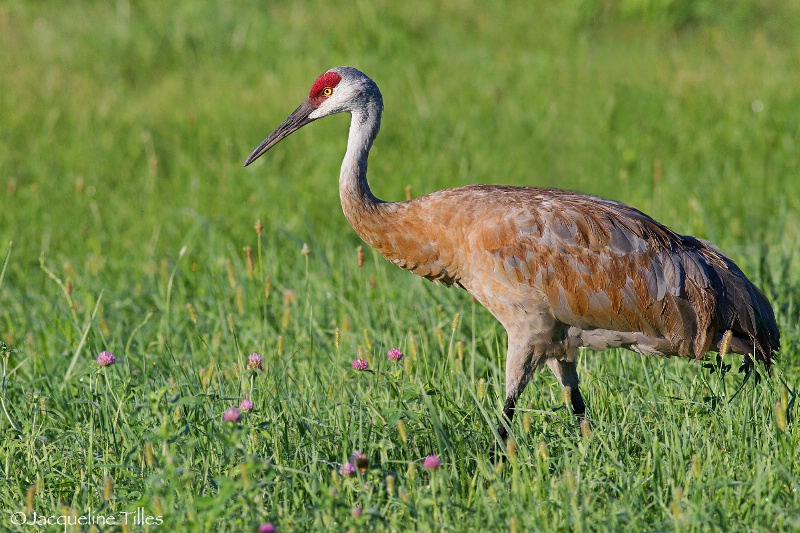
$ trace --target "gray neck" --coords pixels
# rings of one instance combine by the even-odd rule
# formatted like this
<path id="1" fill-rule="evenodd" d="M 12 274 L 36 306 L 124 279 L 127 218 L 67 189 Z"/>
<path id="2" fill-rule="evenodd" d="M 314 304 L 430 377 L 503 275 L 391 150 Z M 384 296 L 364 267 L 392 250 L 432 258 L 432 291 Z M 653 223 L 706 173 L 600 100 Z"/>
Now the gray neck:
<path id="1" fill-rule="evenodd" d="M 339 183 L 340 197 L 345 215 L 352 226 L 358 231 L 358 221 L 367 212 L 373 211 L 375 206 L 384 203 L 372 194 L 367 181 L 367 168 L 369 151 L 379 130 L 383 106 L 381 97 L 376 86 L 375 93 L 367 92 L 368 97 L 362 100 L 362 104 L 350 111 L 352 115 L 346 154 L 342 163 Z"/>

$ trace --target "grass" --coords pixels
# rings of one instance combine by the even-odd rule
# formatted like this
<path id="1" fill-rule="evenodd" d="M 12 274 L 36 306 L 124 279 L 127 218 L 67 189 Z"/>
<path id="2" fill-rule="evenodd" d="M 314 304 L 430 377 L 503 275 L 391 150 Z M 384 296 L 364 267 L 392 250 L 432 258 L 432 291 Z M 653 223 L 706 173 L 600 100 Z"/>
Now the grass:
<path id="1" fill-rule="evenodd" d="M 283 530 L 718 531 L 791 531 L 800 527 L 798 288 L 800 74 L 797 70 L 799 10 L 791 2 L 582 2 L 547 6 L 450 0 L 431 4 L 294 2 L 264 6 L 262 2 L 108 3 L 8 2 L 0 8 L 0 337 L 2 344 L 0 530 L 36 530 L 12 522 L 18 512 L 45 517 L 116 516 L 139 509 L 162 523 L 124 526 L 129 531 L 252 531 L 267 521 Z M 556 186 L 610 197 L 638 207 L 677 230 L 716 241 L 771 298 L 784 344 L 772 374 L 744 382 L 734 356 L 723 365 L 641 357 L 626 351 L 580 355 L 580 371 L 594 431 L 582 437 L 549 373 L 535 375 L 511 429 L 517 450 L 501 468 L 490 463 L 487 452 L 503 401 L 504 331 L 466 292 L 442 289 L 397 269 L 368 250 L 359 268 L 356 249 L 361 244 L 341 215 L 335 183 L 348 125 L 344 116 L 313 124 L 245 171 L 240 165 L 252 148 L 299 103 L 316 75 L 340 63 L 359 67 L 379 82 L 386 102 L 383 130 L 372 152 L 370 175 L 375 194 L 391 201 L 469 182 Z M 344 478 L 335 472 L 356 448 L 368 454 L 371 468 L 362 476 Z M 222 422 L 222 413 L 248 396 L 256 406 L 237 426 Z M 104 349 L 117 354 L 117 364 L 100 369 L 93 360 Z M 421 461 L 433 452 L 443 459 L 442 469 L 429 473 Z M 251 351 L 264 355 L 263 372 L 245 369 Z M 361 353 L 371 370 L 356 373 L 349 364 Z M 384 357 L 393 346 L 407 354 L 398 364 Z"/>

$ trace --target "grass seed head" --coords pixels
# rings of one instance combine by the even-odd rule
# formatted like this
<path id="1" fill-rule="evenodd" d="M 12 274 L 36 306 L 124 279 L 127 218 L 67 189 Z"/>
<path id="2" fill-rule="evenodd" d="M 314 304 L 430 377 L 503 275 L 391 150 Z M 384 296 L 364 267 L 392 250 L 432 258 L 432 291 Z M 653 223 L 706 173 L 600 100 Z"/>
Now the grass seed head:
<path id="1" fill-rule="evenodd" d="M 249 489 L 251 484 L 250 482 L 249 469 L 245 463 L 241 463 L 239 467 L 241 481 L 245 489 Z"/>
<path id="2" fill-rule="evenodd" d="M 254 260 L 251 246 L 247 246 L 245 249 L 247 260 L 247 270 L 248 278 L 252 278 L 252 275 L 254 271 Z"/>
<path id="3" fill-rule="evenodd" d="M 145 442 L 144 449 L 144 454 L 145 464 L 150 468 L 154 467 L 155 461 L 154 456 L 154 452 L 152 444 L 148 441 L 149 442 Z"/>
<path id="4" fill-rule="evenodd" d="M 440 350 L 444 351 L 444 339 L 441 327 L 438 326 L 434 328 L 434 331 Z"/>
<path id="5" fill-rule="evenodd" d="M 411 331 L 409 331 L 408 336 L 408 340 L 409 352 L 411 356 L 412 359 L 416 360 L 417 356 L 417 348 L 416 344 L 415 339 Z"/>
<path id="6" fill-rule="evenodd" d="M 675 517 L 680 517 L 682 513 L 681 503 L 683 499 L 683 488 L 678 486 L 673 488 L 673 500 L 670 506 L 672 512 Z"/>
<path id="7" fill-rule="evenodd" d="M 286 308 L 285 306 L 284 312 L 282 317 L 281 326 L 282 330 L 286 330 L 289 326 L 291 321 L 291 308 L 287 306 Z"/>
<path id="8" fill-rule="evenodd" d="M 402 419 L 400 419 L 397 423 L 397 428 L 399 436 L 403 443 L 407 443 L 407 438 L 406 427 Z"/>
<path id="9" fill-rule="evenodd" d="M 513 461 L 516 459 L 517 451 L 517 445 L 515 441 L 509 438 L 506 444 L 507 449 L 507 453 L 510 459 Z"/>
<path id="10" fill-rule="evenodd" d="M 271 276 L 267 276 L 265 277 L 264 288 L 264 295 L 266 299 L 270 296 L 272 287 L 272 283 Z"/>
<path id="11" fill-rule="evenodd" d="M 364 338 L 366 347 L 367 347 L 367 350 L 371 350 L 373 346 L 371 340 L 369 332 L 369 330 L 365 328 L 363 331 Z"/>
<path id="12" fill-rule="evenodd" d="M 775 404 L 775 413 L 776 421 L 778 428 L 782 431 L 786 431 L 788 427 L 788 423 L 786 409 L 780 401 Z"/>
<path id="13" fill-rule="evenodd" d="M 213 379 L 214 367 L 214 362 L 213 357 L 209 362 L 208 367 L 201 367 L 198 373 L 198 375 L 201 387 L 204 389 L 208 388 L 211 384 Z M 234 364 L 234 371 L 238 374 L 238 365 Z"/>
<path id="14" fill-rule="evenodd" d="M 26 502 L 25 509 L 27 513 L 33 512 L 34 508 L 34 499 L 36 492 L 36 484 L 31 484 L 28 488 L 26 494 Z"/>
<path id="15" fill-rule="evenodd" d="M 237 310 L 241 316 L 243 315 L 245 310 L 244 307 L 244 288 L 240 285 L 236 287 L 235 300 Z"/>
<path id="16" fill-rule="evenodd" d="M 460 313 L 456 313 L 453 319 L 451 326 L 451 330 L 454 334 L 457 329 L 460 321 L 461 316 Z"/>
<path id="17" fill-rule="evenodd" d="M 104 480 L 103 493 L 103 498 L 106 502 L 110 501 L 113 495 L 113 480 L 110 476 L 106 476 Z"/>
<path id="18" fill-rule="evenodd" d="M 589 439 L 592 432 L 591 425 L 587 419 L 583 418 L 580 422 L 581 434 L 584 439 Z"/>
<path id="19" fill-rule="evenodd" d="M 701 475 L 701 468 L 700 459 L 697 454 L 693 454 L 691 460 L 691 467 L 692 473 L 695 478 L 699 478 Z"/>
<path id="20" fill-rule="evenodd" d="M 233 267 L 232 262 L 229 258 L 225 260 L 225 265 L 227 276 L 228 281 L 231 289 L 236 289 L 237 284 Z"/>
<path id="21" fill-rule="evenodd" d="M 732 335 L 732 330 L 728 330 L 724 333 L 719 353 L 720 358 L 724 358 L 728 352 Z"/>
<path id="22" fill-rule="evenodd" d="M 187 311 L 189 315 L 191 321 L 195 324 L 197 323 L 197 315 L 193 306 L 191 303 L 187 303 L 186 306 Z"/>
<path id="23" fill-rule="evenodd" d="M 538 451 L 538 455 L 542 461 L 544 461 L 548 460 L 549 456 L 548 448 L 545 442 L 543 441 L 539 444 Z"/>
<path id="24" fill-rule="evenodd" d="M 574 474 L 571 470 L 567 470 L 564 474 L 563 479 L 565 485 L 570 492 L 574 492 L 577 486 L 576 483 L 576 479 Z"/>

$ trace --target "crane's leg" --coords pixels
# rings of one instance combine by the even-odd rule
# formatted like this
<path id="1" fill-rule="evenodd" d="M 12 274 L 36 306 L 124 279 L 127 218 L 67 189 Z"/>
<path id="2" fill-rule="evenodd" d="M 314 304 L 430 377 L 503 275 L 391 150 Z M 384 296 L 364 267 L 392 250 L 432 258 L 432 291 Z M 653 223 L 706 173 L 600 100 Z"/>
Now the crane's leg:
<path id="1" fill-rule="evenodd" d="M 585 404 L 579 389 L 579 379 L 576 368 L 576 363 L 573 361 L 564 361 L 556 359 L 548 359 L 547 363 L 553 373 L 559 380 L 566 392 L 569 391 L 569 398 L 575 415 L 581 420 L 585 417 Z"/>
<path id="2" fill-rule="evenodd" d="M 509 348 L 506 363 L 506 399 L 503 410 L 502 421 L 498 428 L 498 433 L 504 443 L 508 437 L 508 428 L 514 415 L 516 403 L 540 361 L 536 355 L 536 345 L 529 342 L 512 342 L 509 337 Z M 569 398 L 574 413 L 579 420 L 583 421 L 585 414 L 585 403 L 579 389 L 579 379 L 575 362 L 548 357 L 546 362 L 565 390 L 569 392 Z M 498 443 L 494 442 L 490 451 L 491 460 L 496 462 L 499 458 L 498 449 Z"/>
<path id="3" fill-rule="evenodd" d="M 516 403 L 531 377 L 536 365 L 534 358 L 534 348 L 527 339 L 523 342 L 516 342 L 509 337 L 509 345 L 506 362 L 506 399 L 503 410 L 502 421 L 498 428 L 498 434 L 504 443 L 508 437 L 508 427 L 513 419 Z M 490 452 L 493 462 L 497 457 L 497 448 L 499 443 L 494 442 Z"/>

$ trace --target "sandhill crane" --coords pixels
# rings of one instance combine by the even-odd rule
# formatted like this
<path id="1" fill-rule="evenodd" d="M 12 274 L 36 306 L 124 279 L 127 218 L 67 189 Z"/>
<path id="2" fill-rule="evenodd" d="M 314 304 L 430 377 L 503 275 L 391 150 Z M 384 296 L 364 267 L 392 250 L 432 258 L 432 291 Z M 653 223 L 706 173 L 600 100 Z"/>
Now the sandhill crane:
<path id="1" fill-rule="evenodd" d="M 405 202 L 385 202 L 374 197 L 367 182 L 368 153 L 379 131 L 383 106 L 381 94 L 375 82 L 354 67 L 336 67 L 317 77 L 306 100 L 254 150 L 244 163 L 246 167 L 288 135 L 314 120 L 343 111 L 351 114 L 349 137 L 339 179 L 340 197 L 345 216 L 359 236 L 391 262 L 427 279 L 463 288 L 495 316 L 507 331 L 506 398 L 498 434 L 505 441 L 517 400 L 536 369 L 547 364 L 568 392 L 574 413 L 581 419 L 586 411 L 575 363 L 578 347 L 599 350 L 622 347 L 644 354 L 702 357 L 709 351 L 727 350 L 760 360 L 768 369 L 779 346 L 779 332 L 770 303 L 729 257 L 708 241 L 677 234 L 636 209 L 617 202 L 562 190 L 527 187 L 471 185 L 437 192 Z"/>

